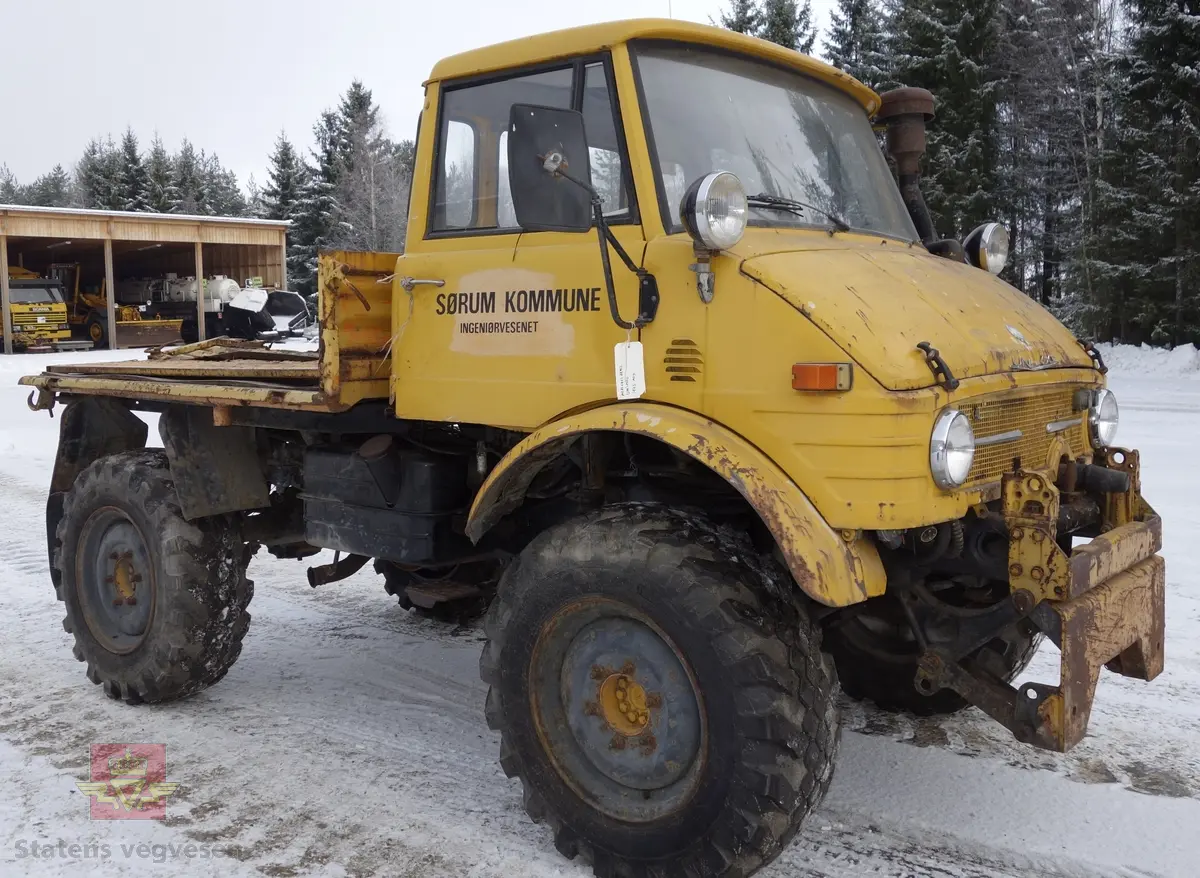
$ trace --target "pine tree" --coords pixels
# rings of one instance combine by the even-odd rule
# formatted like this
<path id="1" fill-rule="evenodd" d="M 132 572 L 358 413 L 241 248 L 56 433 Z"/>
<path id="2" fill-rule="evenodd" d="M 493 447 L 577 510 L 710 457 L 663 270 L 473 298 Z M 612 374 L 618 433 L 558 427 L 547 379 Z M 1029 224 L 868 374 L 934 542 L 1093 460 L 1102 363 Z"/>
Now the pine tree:
<path id="1" fill-rule="evenodd" d="M 139 212 L 146 211 L 148 207 L 148 178 L 146 170 L 142 163 L 137 137 L 130 126 L 123 136 L 121 144 L 121 159 L 119 183 L 119 191 L 124 210 Z"/>
<path id="2" fill-rule="evenodd" d="M 301 189 L 292 226 L 289 231 L 288 264 L 288 274 L 290 286 L 306 295 L 316 291 L 317 252 L 327 247 L 334 220 L 335 201 L 333 197 L 333 186 L 318 172 L 308 172 Z"/>
<path id="3" fill-rule="evenodd" d="M 234 174 L 222 166 L 217 155 L 207 155 L 201 152 L 202 190 L 205 194 L 201 208 L 206 215 L 223 216 L 243 216 L 246 211 L 246 201 Z"/>
<path id="4" fill-rule="evenodd" d="M 52 171 L 37 178 L 26 190 L 23 194 L 24 203 L 47 207 L 70 207 L 73 196 L 71 178 L 61 165 L 56 165 Z"/>
<path id="5" fill-rule="evenodd" d="M 824 45 L 825 56 L 829 62 L 872 88 L 878 88 L 887 78 L 886 37 L 884 31 L 884 13 L 875 0 L 838 0 L 836 8 L 831 13 L 829 30 Z"/>
<path id="6" fill-rule="evenodd" d="M 281 132 L 275 141 L 275 148 L 270 158 L 270 165 L 267 184 L 262 191 L 262 198 L 264 217 L 279 220 L 292 220 L 296 215 L 305 181 L 305 170 L 303 165 L 285 134 Z"/>
<path id="7" fill-rule="evenodd" d="M 200 215 L 204 213 L 207 202 L 202 161 L 189 140 L 185 138 L 174 160 L 174 175 L 175 191 L 171 206 L 170 212 L 179 214 Z"/>
<path id="8" fill-rule="evenodd" d="M 1125 70 L 1128 86 L 1121 112 L 1126 136 L 1123 150 L 1134 158 L 1136 171 L 1124 180 L 1125 197 L 1131 210 L 1126 220 L 1139 245 L 1129 254 L 1136 269 L 1137 289 L 1130 304 L 1142 341 L 1177 344 L 1200 340 L 1200 207 L 1200 0 L 1130 0 L 1131 39 Z"/>
<path id="9" fill-rule="evenodd" d="M 146 160 L 147 192 L 146 202 L 148 210 L 159 213 L 170 212 L 179 199 L 178 190 L 175 184 L 173 162 L 160 137 L 156 135 L 152 143 Z"/>
<path id="10" fill-rule="evenodd" d="M 76 176 L 80 191 L 80 199 L 84 207 L 107 210 L 125 210 L 125 200 L 122 185 L 122 155 L 110 137 L 103 141 L 95 138 L 89 142 L 77 167 Z"/>
<path id="11" fill-rule="evenodd" d="M 728 10 L 720 14 L 719 21 L 720 26 L 735 32 L 754 36 L 758 35 L 762 22 L 762 14 L 758 6 L 757 0 L 731 0 Z"/>
<path id="12" fill-rule="evenodd" d="M 989 66 L 995 52 L 998 0 L 904 0 L 895 20 L 896 35 L 893 46 L 892 75 L 898 83 L 930 89 L 936 100 L 935 118 L 928 129 L 922 188 L 940 235 L 962 237 L 976 225 L 994 218 L 994 195 L 998 148 L 996 88 Z"/>
<path id="13" fill-rule="evenodd" d="M 803 0 L 799 6 L 795 0 L 764 0 L 761 8 L 762 24 L 757 36 L 786 47 L 807 54 L 811 53 L 817 36 L 811 8 L 811 0 Z"/>
<path id="14" fill-rule="evenodd" d="M 337 205 L 335 196 L 336 182 L 340 175 L 341 159 L 338 134 L 340 123 L 337 114 L 332 111 L 324 111 L 314 127 L 315 148 L 312 153 L 313 165 L 306 167 L 304 184 L 301 189 L 289 237 L 288 262 L 288 275 L 291 285 L 300 292 L 307 294 L 314 292 L 316 287 L 317 254 L 320 249 L 327 247 L 336 221 Z"/>
<path id="15" fill-rule="evenodd" d="M 246 216 L 259 219 L 266 218 L 266 209 L 261 188 L 258 184 L 255 176 L 252 172 L 247 178 L 246 187 Z"/>
<path id="16" fill-rule="evenodd" d="M 17 180 L 6 164 L 0 164 L 0 204 L 20 204 L 20 188 Z"/>

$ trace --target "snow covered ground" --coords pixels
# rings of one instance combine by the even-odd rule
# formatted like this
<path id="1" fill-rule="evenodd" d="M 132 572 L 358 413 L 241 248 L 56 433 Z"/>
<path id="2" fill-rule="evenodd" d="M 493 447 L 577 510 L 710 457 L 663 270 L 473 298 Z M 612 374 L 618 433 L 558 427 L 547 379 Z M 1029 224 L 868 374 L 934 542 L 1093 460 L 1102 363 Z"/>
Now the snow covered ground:
<path id="1" fill-rule="evenodd" d="M 254 621 L 242 657 L 223 683 L 183 703 L 132 708 L 106 700 L 73 658 L 46 570 L 43 511 L 58 422 L 26 410 L 16 376 L 40 370 L 52 356 L 0 357 L 0 612 L 3 616 L 0 677 L 0 874 L 175 874 L 222 875 L 583 876 L 591 873 L 557 855 L 546 831 L 525 819 L 516 782 L 506 781 L 497 764 L 498 741 L 482 721 L 483 689 L 476 672 L 481 632 L 413 618 L 386 597 L 371 573 L 313 591 L 304 580 L 302 564 L 261 556 L 252 564 Z M 1193 452 L 1200 429 L 1200 356 L 1193 348 L 1167 353 L 1128 348 L 1104 348 L 1124 417 L 1119 439 L 1143 451 L 1144 491 L 1163 516 L 1168 573 L 1167 671 L 1151 685 L 1106 675 L 1100 682 L 1088 738 L 1067 756 L 1026 749 L 975 710 L 943 721 L 896 718 L 847 702 L 840 765 L 828 798 L 790 848 L 763 877 L 869 876 L 969 878 L 1030 876 L 1195 876 L 1200 860 L 1200 480 Z M 109 742 L 165 742 L 168 778 L 183 785 L 167 807 L 167 821 L 91 821 L 76 782 L 87 778 L 89 746 Z M 1027 677 L 1055 682 L 1054 650 L 1047 646 Z"/>

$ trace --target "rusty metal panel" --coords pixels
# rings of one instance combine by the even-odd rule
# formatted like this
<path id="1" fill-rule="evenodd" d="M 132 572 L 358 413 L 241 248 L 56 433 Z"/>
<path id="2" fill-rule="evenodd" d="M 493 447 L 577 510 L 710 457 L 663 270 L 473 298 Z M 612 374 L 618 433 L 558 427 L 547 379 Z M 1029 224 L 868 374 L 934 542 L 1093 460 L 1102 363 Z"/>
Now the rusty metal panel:
<path id="1" fill-rule="evenodd" d="M 1021 689 L 1030 701 L 1037 700 L 1040 745 L 1064 752 L 1084 738 L 1100 669 L 1105 665 L 1118 674 L 1148 681 L 1154 679 L 1164 668 L 1165 596 L 1165 560 L 1156 554 L 1071 601 L 1045 604 L 1045 612 L 1054 616 L 1052 635 L 1059 644 L 1062 655 L 1059 687 L 1053 689 L 1029 683 Z"/>
<path id="2" fill-rule="evenodd" d="M 1073 581 L 1080 584 L 1080 591 L 1086 591 L 1159 551 L 1162 546 L 1162 531 L 1161 520 L 1156 514 L 1144 521 L 1132 522 L 1100 535 L 1073 551 L 1070 560 L 1070 574 Z"/>
<path id="3" fill-rule="evenodd" d="M 69 365 L 51 365 L 47 370 L 50 374 L 131 376 L 136 378 L 153 377 L 204 379 L 238 378 L 256 380 L 268 380 L 281 379 L 309 383 L 315 391 L 319 377 L 319 368 L 316 356 L 303 359 L 284 359 L 276 360 L 257 358 L 219 360 L 203 358 L 170 359 L 118 362 L 97 362 Z"/>
<path id="4" fill-rule="evenodd" d="M 334 252 L 320 255 L 318 275 L 321 328 L 321 388 L 326 395 L 345 408 L 365 399 L 388 398 L 391 367 L 392 308 L 393 275 L 399 255 L 392 253 L 358 252 Z"/>
<path id="5" fill-rule="evenodd" d="M 342 411 L 347 407 L 327 398 L 317 389 L 295 389 L 286 385 L 257 382 L 252 385 L 215 380 L 167 381 L 150 377 L 139 378 L 92 375 L 69 377 L 47 373 L 37 376 L 26 376 L 19 379 L 20 384 L 48 392 L 167 402 L 181 402 L 214 406 L 254 406 L 324 412 Z"/>
<path id="6" fill-rule="evenodd" d="M 775 540 L 783 560 L 799 587 L 815 600 L 828 606 L 847 606 L 885 593 L 886 575 L 875 545 L 856 531 L 834 531 L 794 482 L 755 446 L 720 425 L 694 413 L 664 405 L 638 401 L 579 412 L 544 425 L 512 448 L 491 472 L 475 496 L 464 532 L 476 542 L 506 514 L 520 505 L 532 480 L 552 458 L 564 453 L 571 444 L 597 433 L 612 432 L 652 436 L 682 451 L 727 480 L 757 512 Z"/>

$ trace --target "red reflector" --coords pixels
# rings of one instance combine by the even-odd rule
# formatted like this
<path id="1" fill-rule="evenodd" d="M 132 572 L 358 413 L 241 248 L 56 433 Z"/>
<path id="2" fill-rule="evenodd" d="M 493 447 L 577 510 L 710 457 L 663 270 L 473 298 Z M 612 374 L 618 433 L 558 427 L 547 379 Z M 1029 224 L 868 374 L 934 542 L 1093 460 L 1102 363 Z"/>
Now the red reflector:
<path id="1" fill-rule="evenodd" d="M 792 388 L 799 391 L 848 391 L 852 385 L 852 366 L 848 363 L 799 363 L 792 366 Z"/>

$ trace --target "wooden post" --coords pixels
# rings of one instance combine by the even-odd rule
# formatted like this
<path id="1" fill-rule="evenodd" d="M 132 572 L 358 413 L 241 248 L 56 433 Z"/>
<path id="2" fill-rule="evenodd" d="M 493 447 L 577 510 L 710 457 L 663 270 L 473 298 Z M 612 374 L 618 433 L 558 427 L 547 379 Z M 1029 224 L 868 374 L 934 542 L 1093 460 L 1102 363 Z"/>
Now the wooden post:
<path id="1" fill-rule="evenodd" d="M 195 272 L 197 287 L 197 320 L 198 340 L 202 341 L 206 340 L 205 313 L 206 301 L 204 285 L 204 272 L 202 243 L 198 240 L 195 244 Z"/>
<path id="2" fill-rule="evenodd" d="M 279 289 L 284 290 L 288 290 L 287 263 L 287 254 L 286 231 L 284 234 L 284 241 L 281 247 L 280 260 L 280 284 Z"/>
<path id="3" fill-rule="evenodd" d="M 112 239 L 107 237 L 104 242 L 105 284 L 106 313 L 108 348 L 114 351 L 117 347 L 117 335 L 118 329 L 116 317 L 115 292 L 115 277 L 112 248 Z"/>
<path id="4" fill-rule="evenodd" d="M 3 333 L 3 348 L 5 354 L 11 354 L 13 350 L 13 333 L 11 316 L 7 235 L 0 231 L 0 319 L 2 319 Z"/>

